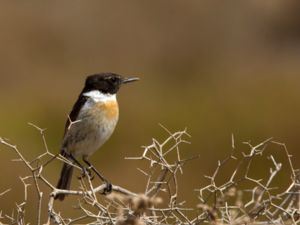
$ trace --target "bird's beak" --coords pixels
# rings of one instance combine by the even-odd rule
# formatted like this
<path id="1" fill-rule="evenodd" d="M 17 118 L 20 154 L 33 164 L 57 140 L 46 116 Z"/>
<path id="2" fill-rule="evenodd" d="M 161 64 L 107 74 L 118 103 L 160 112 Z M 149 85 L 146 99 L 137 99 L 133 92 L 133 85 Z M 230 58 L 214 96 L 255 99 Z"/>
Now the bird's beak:
<path id="1" fill-rule="evenodd" d="M 123 78 L 122 80 L 123 85 L 124 84 L 136 81 L 141 80 L 137 77 L 132 77 L 128 78 Z"/>

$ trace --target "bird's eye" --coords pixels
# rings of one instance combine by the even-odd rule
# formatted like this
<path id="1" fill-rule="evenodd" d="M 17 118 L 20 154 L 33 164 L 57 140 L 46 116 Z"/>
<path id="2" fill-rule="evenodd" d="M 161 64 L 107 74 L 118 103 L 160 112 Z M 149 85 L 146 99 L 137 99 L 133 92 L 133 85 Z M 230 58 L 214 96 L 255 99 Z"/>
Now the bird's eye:
<path id="1" fill-rule="evenodd" d="M 110 80 L 115 83 L 116 81 L 117 83 L 117 78 L 115 77 L 111 77 Z"/>

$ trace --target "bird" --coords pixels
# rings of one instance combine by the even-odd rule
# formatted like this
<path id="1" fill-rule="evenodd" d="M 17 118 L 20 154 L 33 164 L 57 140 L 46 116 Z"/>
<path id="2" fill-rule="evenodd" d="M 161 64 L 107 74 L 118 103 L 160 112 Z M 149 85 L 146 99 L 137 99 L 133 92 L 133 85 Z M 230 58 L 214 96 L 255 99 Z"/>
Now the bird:
<path id="1" fill-rule="evenodd" d="M 71 164 L 75 164 L 79 165 L 85 172 L 85 168 L 79 163 L 78 158 L 82 157 L 82 160 L 107 184 L 107 190 L 111 189 L 111 185 L 92 165 L 88 160 L 90 156 L 98 150 L 111 136 L 117 124 L 119 116 L 119 109 L 116 95 L 122 85 L 139 80 L 139 77 L 131 77 L 127 78 L 115 73 L 107 72 L 105 73 L 100 73 L 87 76 L 84 87 L 81 92 L 70 113 L 65 126 L 64 136 L 60 150 L 60 154 L 72 163 L 64 163 L 61 171 L 60 178 L 57 184 L 57 189 L 62 189 L 66 190 L 70 189 L 71 182 L 74 166 Z M 55 199 L 64 200 L 66 194 L 60 193 L 55 196 Z"/>

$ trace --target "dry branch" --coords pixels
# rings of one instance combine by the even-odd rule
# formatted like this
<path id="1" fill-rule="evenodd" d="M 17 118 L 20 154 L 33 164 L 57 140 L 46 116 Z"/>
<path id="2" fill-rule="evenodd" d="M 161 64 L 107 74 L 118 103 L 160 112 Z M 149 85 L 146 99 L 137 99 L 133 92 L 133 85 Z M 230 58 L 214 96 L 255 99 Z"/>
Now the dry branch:
<path id="1" fill-rule="evenodd" d="M 104 195 L 105 185 L 94 186 L 89 175 L 80 180 L 80 185 L 77 190 L 58 190 L 48 179 L 44 170 L 54 161 L 70 162 L 62 156 L 50 152 L 44 134 L 45 130 L 33 124 L 29 124 L 40 132 L 44 146 L 44 152 L 32 159 L 27 159 L 17 147 L 0 137 L 0 143 L 14 151 L 19 158 L 15 161 L 22 162 L 28 171 L 27 175 L 20 178 L 24 186 L 24 197 L 21 203 L 16 204 L 16 208 L 11 215 L 5 214 L 0 210 L 0 224 L 27 224 L 27 214 L 28 191 L 35 192 L 37 199 L 36 216 L 34 224 L 74 224 L 83 222 L 98 224 L 116 224 L 120 225 L 129 224 L 139 225 L 149 224 L 153 225 L 160 224 L 214 224 L 218 225 L 235 224 L 300 224 L 300 173 L 295 168 L 292 162 L 292 158 L 284 144 L 268 139 L 254 146 L 249 142 L 244 143 L 248 148 L 248 152 L 242 152 L 236 149 L 236 143 L 232 135 L 232 150 L 228 157 L 223 160 L 217 162 L 217 166 L 211 176 L 205 176 L 208 180 L 208 184 L 196 189 L 196 193 L 199 200 L 198 206 L 186 206 L 186 202 L 178 202 L 179 194 L 178 175 L 183 173 L 184 165 L 190 160 L 199 157 L 183 158 L 181 154 L 181 145 L 188 142 L 190 137 L 186 130 L 173 133 L 163 127 L 168 136 L 163 142 L 153 139 L 150 145 L 144 147 L 141 156 L 129 157 L 125 159 L 144 161 L 146 169 L 137 168 L 146 178 L 145 189 L 138 194 L 117 185 L 112 184 L 112 194 Z M 63 212 L 58 212 L 55 206 L 54 196 L 61 193 L 78 196 L 78 208 L 82 215 L 75 218 L 66 218 Z M 252 173 L 258 159 L 270 163 L 268 176 Z M 288 182 L 279 187 L 274 185 L 276 179 L 282 172 L 291 178 Z M 269 153 L 273 146 L 279 146 L 287 159 L 277 158 L 278 152 L 273 151 Z M 224 167 L 233 164 L 235 165 L 228 174 L 224 175 Z M 0 185 L 0 200 L 10 189 L 2 190 Z M 41 188 L 42 185 L 48 187 L 47 191 Z M 42 207 L 46 201 L 48 208 Z M 78 170 L 82 170 L 78 166 L 73 165 Z M 47 219 L 42 217 L 47 213 Z M 181 195 L 179 199 L 185 199 Z"/>

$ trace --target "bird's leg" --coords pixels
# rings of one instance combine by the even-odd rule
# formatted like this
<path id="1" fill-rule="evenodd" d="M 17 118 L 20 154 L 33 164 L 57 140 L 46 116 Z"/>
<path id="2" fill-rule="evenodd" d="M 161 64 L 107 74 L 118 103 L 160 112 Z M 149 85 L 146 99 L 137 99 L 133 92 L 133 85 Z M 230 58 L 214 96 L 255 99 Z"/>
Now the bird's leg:
<path id="1" fill-rule="evenodd" d="M 83 156 L 83 160 L 89 167 L 89 169 L 93 170 L 103 182 L 108 183 L 106 178 L 100 174 L 90 162 L 84 157 Z"/>
<path id="2" fill-rule="evenodd" d="M 86 176 L 87 174 L 90 178 L 91 175 L 91 172 L 80 163 L 71 153 L 66 153 L 69 158 L 73 160 L 74 164 L 78 165 L 82 170 L 82 174 L 81 177 L 78 178 L 82 178 Z"/>
<path id="3" fill-rule="evenodd" d="M 104 194 L 107 194 L 111 192 L 112 190 L 112 186 L 110 182 L 102 175 L 100 173 L 87 159 L 86 157 L 83 157 L 83 161 L 89 166 L 89 169 L 93 170 L 102 181 L 102 182 L 106 183 L 106 188 L 104 190 Z"/>

